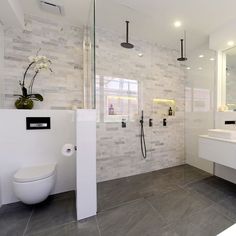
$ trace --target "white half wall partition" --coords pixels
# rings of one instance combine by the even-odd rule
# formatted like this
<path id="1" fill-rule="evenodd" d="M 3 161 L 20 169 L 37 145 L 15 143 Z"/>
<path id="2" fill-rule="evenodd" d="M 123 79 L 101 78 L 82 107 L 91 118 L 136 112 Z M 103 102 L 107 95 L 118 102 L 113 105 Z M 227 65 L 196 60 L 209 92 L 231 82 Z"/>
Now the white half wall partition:
<path id="1" fill-rule="evenodd" d="M 96 167 L 96 110 L 89 110 L 77 110 L 76 117 L 76 133 L 77 155 L 76 159 L 77 175 L 77 189 L 76 193 L 77 215 L 77 220 L 79 220 L 90 217 L 96 215 L 97 211 L 97 202 Z"/>

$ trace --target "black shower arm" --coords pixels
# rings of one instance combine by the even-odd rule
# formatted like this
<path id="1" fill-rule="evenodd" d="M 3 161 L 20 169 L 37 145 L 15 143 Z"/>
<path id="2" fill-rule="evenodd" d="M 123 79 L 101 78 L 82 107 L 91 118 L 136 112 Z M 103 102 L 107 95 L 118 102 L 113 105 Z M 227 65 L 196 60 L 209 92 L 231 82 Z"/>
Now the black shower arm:
<path id="1" fill-rule="evenodd" d="M 126 41 L 128 44 L 129 40 L 129 21 L 126 21 Z"/>

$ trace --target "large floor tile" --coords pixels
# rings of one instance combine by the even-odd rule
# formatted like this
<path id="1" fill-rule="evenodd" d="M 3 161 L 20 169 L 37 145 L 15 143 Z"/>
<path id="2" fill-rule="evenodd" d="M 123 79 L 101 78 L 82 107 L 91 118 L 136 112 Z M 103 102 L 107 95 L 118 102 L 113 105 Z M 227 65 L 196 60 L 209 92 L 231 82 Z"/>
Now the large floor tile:
<path id="1" fill-rule="evenodd" d="M 100 183 L 98 185 L 98 197 L 99 211 L 104 210 L 118 206 L 128 202 L 142 198 L 165 193 L 177 189 L 177 185 L 169 181 L 169 176 L 164 173 L 162 173 L 151 172 L 143 174 L 129 177 Z"/>
<path id="2" fill-rule="evenodd" d="M 32 208 L 27 206 L 20 203 L 15 203 L 17 204 L 12 204 L 3 206 L 0 213 L 0 235 L 3 236 L 22 236 L 26 228 L 27 224 L 28 221 L 32 213 Z"/>
<path id="3" fill-rule="evenodd" d="M 179 218 L 189 216 L 209 206 L 208 202 L 198 198 L 193 194 L 183 189 L 179 189 L 174 191 L 164 194 L 160 196 L 154 196 L 146 199 L 152 204 L 152 205 L 163 217 L 168 223 L 174 221 Z"/>
<path id="4" fill-rule="evenodd" d="M 191 184 L 187 186 L 188 188 L 193 190 L 197 192 L 207 198 L 215 202 L 217 202 L 221 201 L 226 198 L 230 196 L 236 196 L 236 190 L 235 185 L 229 182 L 214 176 L 212 176 Z"/>
<path id="5" fill-rule="evenodd" d="M 119 207 L 106 211 L 98 215 L 98 222 L 100 230 L 102 236 L 135 236 L 139 235 L 146 236 L 155 236 L 162 235 L 162 228 L 165 224 L 161 216 L 144 200 L 138 200 L 138 201 Z"/>
<path id="6" fill-rule="evenodd" d="M 131 182 L 130 182 L 128 178 L 122 178 L 124 179 L 119 179 L 105 182 L 101 183 L 98 184 L 98 197 L 99 207 L 98 211 L 106 210 L 125 203 L 131 201 L 138 199 L 141 197 L 138 191 L 139 190 L 136 185 Z"/>
<path id="7" fill-rule="evenodd" d="M 178 187 L 175 183 L 171 182 L 168 175 L 158 174 L 155 172 L 153 173 L 152 174 L 152 178 L 150 182 L 149 180 L 149 184 L 144 185 L 143 189 L 140 190 L 140 194 L 144 197 L 147 197 L 153 195 L 158 195 L 172 191 L 176 189 L 178 189 Z"/>
<path id="8" fill-rule="evenodd" d="M 211 176 L 211 175 L 194 167 L 192 167 L 188 165 L 181 165 L 181 166 L 170 168 L 167 169 L 163 171 L 162 172 L 163 173 L 167 172 L 165 176 L 168 178 L 169 181 L 167 182 L 181 186 L 185 186 L 189 184 L 193 183 Z M 156 172 L 153 173 L 156 174 L 162 173 L 158 171 Z"/>
<path id="9" fill-rule="evenodd" d="M 34 233 L 28 234 L 31 236 L 46 236 L 44 235 L 51 236 L 96 236 L 100 236 L 98 228 L 95 217 L 84 220 L 83 222 L 76 222 L 70 223 L 53 228 Z"/>
<path id="10" fill-rule="evenodd" d="M 173 230 L 173 235 L 182 236 L 215 236 L 229 227 L 234 223 L 230 220 L 216 211 L 213 207 L 209 207 L 196 214 L 192 215 L 189 217 L 185 217 L 181 218 L 173 223 L 171 226 Z"/>
<path id="11" fill-rule="evenodd" d="M 48 200 L 34 207 L 32 216 L 28 226 L 26 234 L 30 234 L 39 232 L 48 229 L 56 227 L 67 223 L 76 221 L 76 211 L 75 198 L 65 198 L 61 199 L 53 198 L 55 199 L 49 198 Z"/>
<path id="12" fill-rule="evenodd" d="M 231 196 L 227 198 L 226 198 L 223 200 L 215 204 L 214 207 L 217 211 L 223 214 L 234 221 L 235 223 L 236 221 L 236 198 L 235 196 Z"/>

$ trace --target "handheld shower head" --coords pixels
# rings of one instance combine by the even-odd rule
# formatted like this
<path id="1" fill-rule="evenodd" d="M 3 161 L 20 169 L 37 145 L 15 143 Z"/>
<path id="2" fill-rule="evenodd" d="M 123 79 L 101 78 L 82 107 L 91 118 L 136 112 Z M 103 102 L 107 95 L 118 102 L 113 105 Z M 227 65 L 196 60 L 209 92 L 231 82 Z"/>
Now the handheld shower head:
<path id="1" fill-rule="evenodd" d="M 142 109 L 141 114 L 141 118 L 140 123 L 142 124 L 144 121 L 144 117 L 143 113 L 144 114 Z"/>
<path id="2" fill-rule="evenodd" d="M 145 142 L 144 126 L 144 113 L 142 109 L 141 114 L 141 118 L 140 122 L 141 126 L 141 131 L 140 138 L 141 150 L 143 158 L 146 159 L 147 155 L 146 143 Z"/>

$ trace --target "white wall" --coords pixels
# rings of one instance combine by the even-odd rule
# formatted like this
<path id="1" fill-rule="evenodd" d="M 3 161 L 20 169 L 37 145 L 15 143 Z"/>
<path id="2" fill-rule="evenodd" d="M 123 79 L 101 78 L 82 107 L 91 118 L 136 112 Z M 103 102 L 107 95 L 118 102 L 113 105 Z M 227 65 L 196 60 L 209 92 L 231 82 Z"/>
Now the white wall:
<path id="1" fill-rule="evenodd" d="M 76 162 L 77 170 L 76 176 L 77 176 L 76 196 L 77 214 L 77 220 L 79 220 L 90 217 L 96 215 L 97 209 L 97 194 L 96 171 L 96 110 L 88 110 L 81 109 L 76 112 L 77 116 L 76 117 L 76 142 L 78 150 L 77 153 L 77 158 Z"/>
<path id="2" fill-rule="evenodd" d="M 3 90 L 4 84 L 3 86 L 4 80 L 3 76 L 4 70 L 4 32 L 3 27 L 0 22 L 0 107 L 3 107 L 3 96 L 4 98 L 3 94 Z"/>
<path id="3" fill-rule="evenodd" d="M 0 107 L 4 106 L 3 105 L 3 76 L 2 78 L 3 74 L 4 60 L 4 34 L 3 27 L 0 22 Z M 1 174 L 0 177 L 0 208 L 2 204 L 2 197 L 1 199 L 2 194 L 1 183 Z"/>
<path id="4" fill-rule="evenodd" d="M 56 185 L 53 193 L 57 193 L 76 189 L 75 188 L 75 156 L 69 157 L 64 157 L 61 153 L 62 146 L 66 143 L 75 143 L 75 116 L 74 111 L 62 110 L 0 110 L 0 118 L 1 116 L 0 129 L 0 177 L 2 181 L 2 203 L 5 204 L 17 201 L 14 195 L 12 187 L 12 178 L 14 174 L 19 168 L 32 165 L 52 163 L 57 162 L 57 176 Z M 26 116 L 39 117 L 51 117 L 51 130 L 26 130 Z"/>

